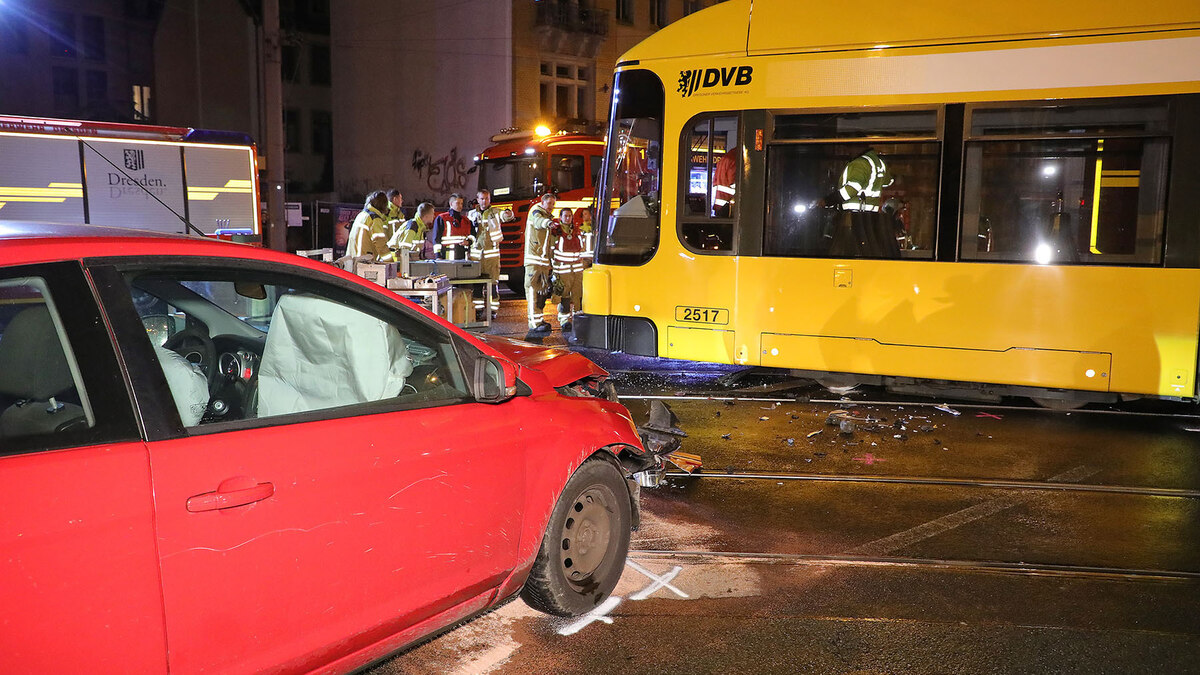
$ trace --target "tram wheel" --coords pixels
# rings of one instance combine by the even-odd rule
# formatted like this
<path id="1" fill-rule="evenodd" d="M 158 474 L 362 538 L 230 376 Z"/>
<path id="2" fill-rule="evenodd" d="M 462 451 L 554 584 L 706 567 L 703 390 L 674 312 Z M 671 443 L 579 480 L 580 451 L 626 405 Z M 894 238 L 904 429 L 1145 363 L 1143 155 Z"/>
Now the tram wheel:
<path id="1" fill-rule="evenodd" d="M 1088 401 L 1072 399 L 1065 399 L 1034 397 L 1030 397 L 1033 402 L 1039 406 L 1048 409 L 1055 410 L 1068 411 L 1080 409 L 1087 405 Z"/>
<path id="2" fill-rule="evenodd" d="M 857 390 L 861 383 L 849 376 L 830 374 L 815 378 L 815 382 L 831 393 L 840 396 L 848 394 Z"/>

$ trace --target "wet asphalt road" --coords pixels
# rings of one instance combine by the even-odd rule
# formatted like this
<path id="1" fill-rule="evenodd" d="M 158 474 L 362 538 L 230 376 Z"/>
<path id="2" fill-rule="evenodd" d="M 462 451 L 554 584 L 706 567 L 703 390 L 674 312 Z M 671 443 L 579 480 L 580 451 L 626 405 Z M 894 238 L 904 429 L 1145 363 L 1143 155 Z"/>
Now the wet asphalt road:
<path id="1" fill-rule="evenodd" d="M 657 360 L 630 359 L 587 352 L 612 371 L 624 403 L 643 416 L 651 396 L 666 396 L 689 436 L 683 448 L 705 460 L 699 476 L 672 476 L 661 487 L 642 491 L 643 528 L 637 533 L 609 623 L 594 620 L 568 636 L 576 622 L 537 615 L 517 601 L 371 670 L 375 673 L 473 672 L 636 673 L 723 672 L 899 673 L 1200 673 L 1200 432 L 1196 409 L 1174 406 L 1159 415 L 949 404 L 959 415 L 934 408 L 935 402 L 865 403 L 896 398 L 869 389 L 841 402 L 810 385 L 786 387 L 785 376 L 755 374 L 730 384 L 726 369 Z M 871 420 L 847 434 L 825 421 L 838 408 Z M 492 332 L 520 333 L 519 323 L 502 321 Z M 563 343 L 557 330 L 545 342 Z"/>

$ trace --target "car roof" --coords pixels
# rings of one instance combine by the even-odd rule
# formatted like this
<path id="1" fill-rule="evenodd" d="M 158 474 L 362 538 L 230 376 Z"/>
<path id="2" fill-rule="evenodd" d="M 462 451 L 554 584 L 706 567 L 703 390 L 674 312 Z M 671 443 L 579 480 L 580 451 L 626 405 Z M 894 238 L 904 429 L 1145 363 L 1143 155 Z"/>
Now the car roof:
<path id="1" fill-rule="evenodd" d="M 308 267 L 330 267 L 301 257 L 250 245 L 226 242 L 205 237 L 113 227 L 70 223 L 50 223 L 0 220 L 0 264 L 6 265 L 117 256 L 208 256 L 280 261 Z"/>

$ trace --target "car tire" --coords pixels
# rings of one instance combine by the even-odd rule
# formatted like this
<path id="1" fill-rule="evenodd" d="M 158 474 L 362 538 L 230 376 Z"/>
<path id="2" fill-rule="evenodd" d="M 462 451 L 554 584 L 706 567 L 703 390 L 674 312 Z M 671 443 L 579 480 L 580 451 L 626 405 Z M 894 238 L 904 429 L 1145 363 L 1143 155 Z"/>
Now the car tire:
<path id="1" fill-rule="evenodd" d="M 576 616 L 587 613 L 604 601 L 616 585 L 623 572 L 631 534 L 632 506 L 626 482 L 620 470 L 609 461 L 595 457 L 584 462 L 569 480 L 553 511 L 533 568 L 521 592 L 522 598 L 534 609 L 557 616 Z"/>

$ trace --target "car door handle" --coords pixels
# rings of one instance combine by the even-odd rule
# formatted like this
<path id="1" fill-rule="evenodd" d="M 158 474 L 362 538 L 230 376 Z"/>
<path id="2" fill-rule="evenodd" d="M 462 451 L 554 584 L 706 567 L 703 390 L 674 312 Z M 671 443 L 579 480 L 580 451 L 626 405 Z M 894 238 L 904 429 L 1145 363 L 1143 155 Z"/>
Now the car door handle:
<path id="1" fill-rule="evenodd" d="M 187 511 L 192 512 L 199 512 L 231 508 L 242 506 L 266 499 L 272 496 L 275 490 L 271 482 L 256 483 L 251 479 L 240 477 L 226 480 L 221 483 L 216 491 L 201 494 L 190 497 L 187 501 Z"/>

